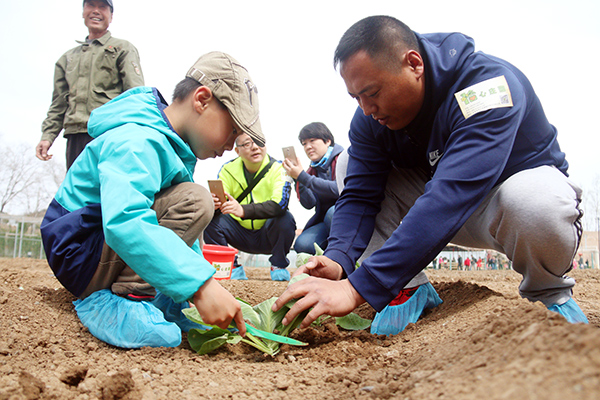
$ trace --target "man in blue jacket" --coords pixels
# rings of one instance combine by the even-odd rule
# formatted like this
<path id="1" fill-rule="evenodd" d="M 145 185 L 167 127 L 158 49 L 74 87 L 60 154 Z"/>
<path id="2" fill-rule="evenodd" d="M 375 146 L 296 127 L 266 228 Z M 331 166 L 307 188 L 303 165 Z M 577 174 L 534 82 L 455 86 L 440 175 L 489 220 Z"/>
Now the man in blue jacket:
<path id="1" fill-rule="evenodd" d="M 348 165 L 344 191 L 337 203 L 327 250 L 323 256 L 313 258 L 296 273 L 307 272 L 313 276 L 291 286 L 273 306 L 276 310 L 292 298 L 304 297 L 289 312 L 285 321 L 289 321 L 303 309 L 314 307 L 302 323 L 305 327 L 321 314 L 344 315 L 366 301 L 378 311 L 383 310 L 433 259 L 451 240 L 454 244 L 498 250 L 505 253 L 523 278 L 519 288 L 521 296 L 532 301 L 539 301 L 571 322 L 588 322 L 572 297 L 573 279 L 566 276 L 581 237 L 581 190 L 567 178 L 568 163 L 558 144 L 556 129 L 549 123 L 529 81 L 517 68 L 505 61 L 474 50 L 473 39 L 458 33 L 421 35 L 413 32 L 403 23 L 392 17 L 374 15 L 357 22 L 341 38 L 334 57 L 349 94 L 358 101 L 359 107 L 351 123 Z M 386 241 L 355 270 L 354 265 L 369 243 L 375 229 Z M 380 333 L 399 333 L 402 324 Z"/>

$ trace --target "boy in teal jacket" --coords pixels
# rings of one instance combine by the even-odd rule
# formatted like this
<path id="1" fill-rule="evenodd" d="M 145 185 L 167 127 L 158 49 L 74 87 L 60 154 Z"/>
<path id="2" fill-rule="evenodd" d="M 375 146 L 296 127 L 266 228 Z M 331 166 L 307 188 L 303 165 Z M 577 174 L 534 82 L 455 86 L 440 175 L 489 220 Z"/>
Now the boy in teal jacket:
<path id="1" fill-rule="evenodd" d="M 168 105 L 156 88 L 144 87 L 131 89 L 93 112 L 88 123 L 89 133 L 94 139 L 76 160 L 48 209 L 41 227 L 47 259 L 58 280 L 79 299 L 75 303 L 78 317 L 94 336 L 110 344 L 125 348 L 177 346 L 181 343 L 181 329 L 188 331 L 191 326 L 180 311 L 193 302 L 205 322 L 225 328 L 234 320 L 243 335 L 245 328 L 239 303 L 212 276 L 216 270 L 203 258 L 199 239 L 214 213 L 211 195 L 207 190 L 192 182 L 196 160 L 221 156 L 225 150 L 231 150 L 238 136 L 246 132 L 259 146 L 264 146 L 264 138 L 260 127 L 257 92 L 246 69 L 226 53 L 213 52 L 200 57 L 174 91 L 172 104 Z"/>

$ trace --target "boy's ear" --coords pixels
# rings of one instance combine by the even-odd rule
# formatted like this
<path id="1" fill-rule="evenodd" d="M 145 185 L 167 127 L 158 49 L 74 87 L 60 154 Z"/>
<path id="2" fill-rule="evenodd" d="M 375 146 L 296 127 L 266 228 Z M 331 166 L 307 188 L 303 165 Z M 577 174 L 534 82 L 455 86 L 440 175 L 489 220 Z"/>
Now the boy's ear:
<path id="1" fill-rule="evenodd" d="M 193 95 L 193 99 L 194 109 L 200 114 L 202 114 L 214 97 L 211 90 L 205 86 L 200 86 L 194 91 Z"/>

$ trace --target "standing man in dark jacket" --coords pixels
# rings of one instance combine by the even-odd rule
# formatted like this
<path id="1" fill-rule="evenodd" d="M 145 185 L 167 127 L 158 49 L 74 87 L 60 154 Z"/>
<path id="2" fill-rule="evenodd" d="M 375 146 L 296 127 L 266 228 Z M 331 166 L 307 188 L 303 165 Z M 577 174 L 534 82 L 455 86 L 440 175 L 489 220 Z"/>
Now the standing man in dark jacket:
<path id="1" fill-rule="evenodd" d="M 366 18 L 353 25 L 340 40 L 334 58 L 350 95 L 358 101 L 359 107 L 351 123 L 349 156 L 345 188 L 337 202 L 327 251 L 297 270 L 315 276 L 292 285 L 273 306 L 276 310 L 292 298 L 304 297 L 291 310 L 284 321 L 289 321 L 303 309 L 314 307 L 302 323 L 305 327 L 321 314 L 344 315 L 366 301 L 380 312 L 451 241 L 458 245 L 491 249 L 505 253 L 523 278 L 519 288 L 521 296 L 532 301 L 539 301 L 571 322 L 588 322 L 571 296 L 575 281 L 567 275 L 581 235 L 581 189 L 567 178 L 568 163 L 558 144 L 556 129 L 547 120 L 540 102 L 527 78 L 517 68 L 505 61 L 474 50 L 473 39 L 459 33 L 422 35 L 414 33 L 403 23 L 392 17 L 376 16 Z M 388 234 L 385 242 L 355 270 L 354 263 L 367 246 L 375 229 Z M 380 333 L 398 333 L 400 329 Z"/>
<path id="2" fill-rule="evenodd" d="M 138 51 L 132 44 L 127 41 L 112 37 L 108 29 L 113 13 L 113 0 L 84 0 L 83 5 L 83 20 L 89 32 L 88 37 L 76 47 L 68 51 L 56 62 L 55 69 L 52 102 L 42 126 L 42 137 L 36 148 L 36 156 L 45 162 L 53 157 L 47 152 L 62 129 L 67 140 L 66 156 L 68 169 L 83 149 L 92 139 L 87 132 L 87 123 L 91 112 L 130 88 L 145 85 L 141 69 Z"/>

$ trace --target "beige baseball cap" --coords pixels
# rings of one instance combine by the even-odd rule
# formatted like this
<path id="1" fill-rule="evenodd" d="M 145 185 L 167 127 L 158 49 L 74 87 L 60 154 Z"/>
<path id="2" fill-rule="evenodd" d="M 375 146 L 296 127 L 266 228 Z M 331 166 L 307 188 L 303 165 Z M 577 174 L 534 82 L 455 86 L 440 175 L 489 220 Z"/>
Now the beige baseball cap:
<path id="1" fill-rule="evenodd" d="M 235 122 L 245 133 L 249 135 L 258 146 L 265 147 L 265 138 L 262 132 L 259 117 L 258 91 L 251 79 L 247 70 L 236 60 L 227 54 L 220 52 L 210 52 L 200 57 L 188 71 L 186 77 L 192 78 L 210 89 L 216 98 L 225 105 Z"/>

